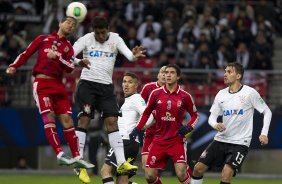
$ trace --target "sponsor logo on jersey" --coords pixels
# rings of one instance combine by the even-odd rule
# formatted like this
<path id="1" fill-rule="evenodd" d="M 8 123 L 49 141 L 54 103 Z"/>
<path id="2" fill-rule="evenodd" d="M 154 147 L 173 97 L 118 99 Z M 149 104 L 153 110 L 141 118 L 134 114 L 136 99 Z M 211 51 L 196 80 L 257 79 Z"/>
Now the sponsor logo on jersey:
<path id="1" fill-rule="evenodd" d="M 172 117 L 170 112 L 166 112 L 166 116 L 165 117 L 161 117 L 161 120 L 164 121 L 175 121 L 175 117 Z"/>
<path id="2" fill-rule="evenodd" d="M 89 53 L 90 57 L 106 58 L 113 58 L 114 57 L 114 53 L 107 52 L 95 50 L 93 51 L 92 51 Z"/>
<path id="3" fill-rule="evenodd" d="M 243 115 L 244 114 L 244 110 L 242 109 L 231 109 L 229 110 L 224 110 L 223 112 L 223 116 L 240 115 Z"/>
<path id="4" fill-rule="evenodd" d="M 49 48 L 45 48 L 47 49 L 44 49 L 44 52 L 48 53 L 51 52 L 55 53 L 56 55 L 60 57 L 61 55 L 62 54 L 57 51 Z"/>
<path id="5" fill-rule="evenodd" d="M 69 47 L 67 45 L 64 49 L 64 51 L 66 54 L 69 50 Z"/>

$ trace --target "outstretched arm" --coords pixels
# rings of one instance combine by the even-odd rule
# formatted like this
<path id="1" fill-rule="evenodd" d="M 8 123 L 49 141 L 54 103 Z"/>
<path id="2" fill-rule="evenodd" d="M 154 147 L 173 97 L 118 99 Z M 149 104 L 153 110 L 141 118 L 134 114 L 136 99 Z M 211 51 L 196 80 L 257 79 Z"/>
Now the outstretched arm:
<path id="1" fill-rule="evenodd" d="M 272 114 L 272 113 L 269 108 L 266 108 L 263 112 L 264 116 L 263 123 L 263 127 L 261 132 L 261 136 L 260 134 L 259 138 L 261 145 L 267 145 L 268 143 L 268 132 L 271 120 Z"/>

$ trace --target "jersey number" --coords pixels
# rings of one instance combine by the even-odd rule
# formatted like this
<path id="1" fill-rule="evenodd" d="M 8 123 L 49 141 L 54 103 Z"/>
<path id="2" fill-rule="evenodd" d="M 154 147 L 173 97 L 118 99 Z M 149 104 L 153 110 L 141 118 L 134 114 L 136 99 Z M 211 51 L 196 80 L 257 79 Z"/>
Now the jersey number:
<path id="1" fill-rule="evenodd" d="M 236 159 L 235 159 L 238 164 L 242 164 L 241 163 L 244 157 L 244 155 L 239 152 L 237 152 L 237 154 Z"/>

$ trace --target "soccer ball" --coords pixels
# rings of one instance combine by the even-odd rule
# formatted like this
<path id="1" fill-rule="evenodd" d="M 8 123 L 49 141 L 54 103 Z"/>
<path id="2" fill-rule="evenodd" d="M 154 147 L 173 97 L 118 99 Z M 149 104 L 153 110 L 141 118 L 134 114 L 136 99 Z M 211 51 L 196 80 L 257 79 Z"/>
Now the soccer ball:
<path id="1" fill-rule="evenodd" d="M 67 7 L 66 12 L 66 16 L 72 17 L 76 19 L 78 22 L 82 22 L 85 18 L 87 13 L 87 9 L 85 5 L 83 3 L 79 2 L 74 2 L 70 3 Z"/>

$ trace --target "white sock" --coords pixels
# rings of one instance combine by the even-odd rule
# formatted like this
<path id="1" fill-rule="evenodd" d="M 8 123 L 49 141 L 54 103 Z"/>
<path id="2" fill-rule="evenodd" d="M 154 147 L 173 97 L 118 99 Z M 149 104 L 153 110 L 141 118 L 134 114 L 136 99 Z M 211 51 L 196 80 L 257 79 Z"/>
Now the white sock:
<path id="1" fill-rule="evenodd" d="M 83 158 L 84 150 L 86 139 L 86 133 L 78 130 L 75 131 L 75 132 L 78 138 L 79 144 L 79 151 L 81 158 Z"/>
<path id="2" fill-rule="evenodd" d="M 119 135 L 119 131 L 115 131 L 117 132 L 113 132 L 108 134 L 109 140 L 109 141 L 111 148 L 113 148 L 116 158 L 117 162 L 118 165 L 123 164 L 121 163 L 125 162 L 124 147 L 122 139 L 120 133 Z"/>
<path id="3" fill-rule="evenodd" d="M 64 153 L 62 150 L 61 152 L 57 154 L 57 157 L 59 160 Z"/>
<path id="4" fill-rule="evenodd" d="M 203 183 L 203 179 L 197 179 L 197 180 L 192 178 L 191 180 L 191 184 L 202 184 Z"/>

